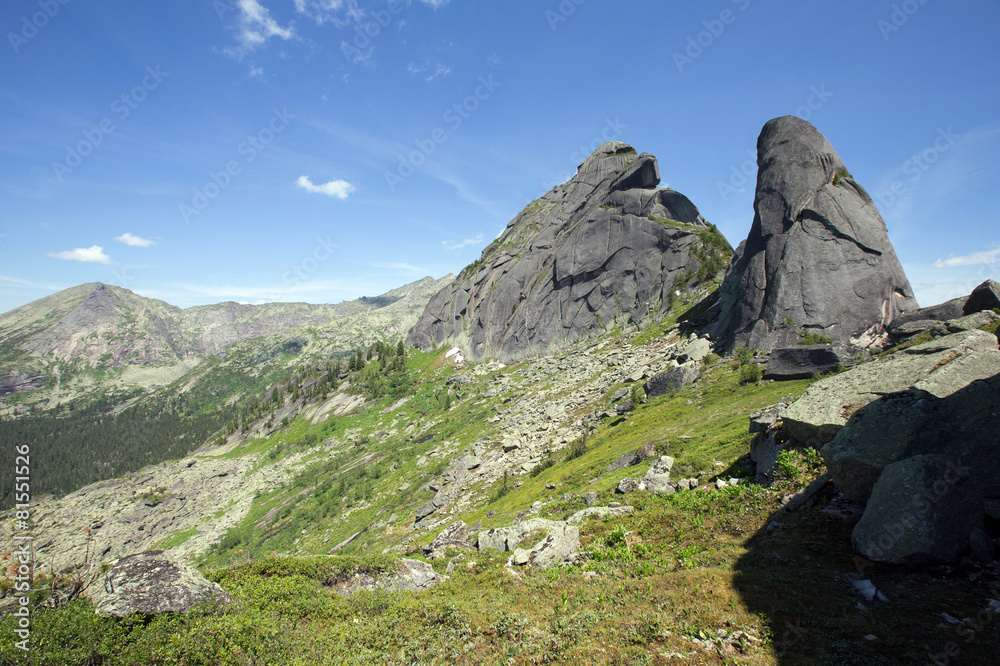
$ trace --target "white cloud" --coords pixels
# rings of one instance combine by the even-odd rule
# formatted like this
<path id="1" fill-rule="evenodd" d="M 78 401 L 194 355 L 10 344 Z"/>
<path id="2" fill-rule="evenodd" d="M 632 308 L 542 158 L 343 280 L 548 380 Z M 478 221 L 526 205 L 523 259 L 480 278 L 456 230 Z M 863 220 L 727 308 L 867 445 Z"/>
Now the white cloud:
<path id="1" fill-rule="evenodd" d="M 239 48 L 226 51 L 231 55 L 238 58 L 264 44 L 269 39 L 275 36 L 286 41 L 296 36 L 291 25 L 286 28 L 279 25 L 272 17 L 269 10 L 256 0 L 238 0 L 237 7 L 239 14 L 236 27 L 238 34 Z"/>
<path id="2" fill-rule="evenodd" d="M 411 74 L 415 75 L 424 73 L 431 69 L 431 65 L 429 60 L 425 59 L 419 62 L 409 62 L 406 69 Z M 447 76 L 451 74 L 451 68 L 441 64 L 437 64 L 431 73 L 425 77 L 426 81 L 431 82 L 438 78 Z"/>
<path id="3" fill-rule="evenodd" d="M 420 2 L 429 6 L 436 10 L 437 9 L 446 5 L 449 4 L 450 0 L 420 0 Z"/>
<path id="4" fill-rule="evenodd" d="M 106 264 L 110 265 L 115 264 L 108 255 L 104 252 L 102 247 L 96 245 L 89 248 L 77 248 L 73 250 L 54 253 L 48 253 L 48 256 L 60 259 L 93 263 Z"/>
<path id="5" fill-rule="evenodd" d="M 471 245 L 477 244 L 481 242 L 483 238 L 483 234 L 478 232 L 474 237 L 465 239 L 460 241 L 442 241 L 443 247 L 448 250 L 454 250 Z"/>
<path id="6" fill-rule="evenodd" d="M 140 237 L 130 233 L 126 233 L 116 237 L 114 240 L 130 246 L 139 247 L 147 247 L 156 245 L 156 241 Z"/>
<path id="7" fill-rule="evenodd" d="M 937 269 L 964 266 L 971 266 L 985 264 L 991 264 L 1000 261 L 1000 246 L 995 246 L 993 249 L 985 251 L 975 252 L 968 255 L 960 256 L 953 255 L 946 259 L 939 259 L 932 265 Z"/>
<path id="8" fill-rule="evenodd" d="M 332 180 L 320 185 L 313 184 L 308 176 L 303 175 L 298 178 L 296 185 L 307 192 L 315 194 L 322 194 L 341 199 L 345 199 L 356 190 L 355 186 L 343 180 Z"/>

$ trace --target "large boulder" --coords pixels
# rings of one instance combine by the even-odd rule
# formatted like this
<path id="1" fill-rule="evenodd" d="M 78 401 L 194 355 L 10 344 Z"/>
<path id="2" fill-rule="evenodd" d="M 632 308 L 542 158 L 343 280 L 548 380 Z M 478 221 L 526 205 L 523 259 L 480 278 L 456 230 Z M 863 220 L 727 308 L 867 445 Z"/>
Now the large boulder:
<path id="1" fill-rule="evenodd" d="M 997 414 L 1000 403 L 1000 369 L 994 363 L 994 375 L 971 383 L 941 398 L 927 390 L 915 388 L 887 395 L 858 410 L 821 452 L 836 485 L 850 499 L 862 502 L 868 499 L 874 485 L 890 464 L 918 455 L 935 454 L 946 456 L 953 465 L 971 468 L 974 484 L 985 498 L 1000 497 L 1000 431 Z"/>
<path id="2" fill-rule="evenodd" d="M 884 469 L 875 486 L 862 518 L 855 527 L 852 537 L 855 551 L 872 561 L 894 563 L 949 562 L 956 560 L 968 550 L 972 534 L 983 527 L 984 513 L 982 498 L 970 482 L 967 469 L 945 456 L 932 454 L 915 456 L 895 462 Z"/>
<path id="3" fill-rule="evenodd" d="M 434 296 L 406 339 L 408 344 L 427 350 L 449 341 L 461 344 L 472 360 L 491 355 L 510 357 L 529 349 L 560 347 L 580 337 L 603 333 L 616 322 L 636 325 L 655 318 L 670 308 L 670 292 L 680 287 L 682 278 L 692 284 L 712 278 L 732 253 L 728 243 L 685 196 L 669 188 L 656 188 L 660 180 L 657 160 L 650 154 L 639 154 L 628 144 L 609 141 L 581 164 L 575 177 L 528 205 L 482 253 L 481 258 L 465 268 L 454 282 Z"/>
<path id="4" fill-rule="evenodd" d="M 763 378 L 779 380 L 804 379 L 854 365 L 857 354 L 851 346 L 841 343 L 836 345 L 825 344 L 813 345 L 802 345 L 793 347 L 773 349 L 770 353 Z"/>
<path id="5" fill-rule="evenodd" d="M 725 337 L 727 351 L 742 346 L 764 350 L 795 345 L 798 329 L 842 342 L 866 333 L 879 334 L 898 314 L 918 308 L 908 281 L 888 239 L 886 227 L 867 191 L 853 178 L 827 139 L 809 123 L 790 115 L 767 122 L 758 139 L 758 169 L 753 224 L 747 239 L 739 246 L 727 272 L 721 292 L 721 315 L 713 329 L 713 336 Z"/>
<path id="6" fill-rule="evenodd" d="M 690 365 L 677 365 L 657 374 L 647 380 L 644 390 L 648 398 L 653 398 L 675 392 L 697 380 L 700 371 Z"/>
<path id="7" fill-rule="evenodd" d="M 118 559 L 107 572 L 103 586 L 91 593 L 98 614 L 122 617 L 134 613 L 150 615 L 165 613 L 184 613 L 202 603 L 211 602 L 227 603 L 230 596 L 217 584 L 209 581 L 193 566 L 169 558 L 161 551 L 147 551 Z"/>
<path id="8" fill-rule="evenodd" d="M 884 395 L 914 388 L 942 398 L 978 379 L 989 377 L 1000 372 L 1000 353 L 996 336 L 978 329 L 947 336 L 905 349 L 886 358 L 859 365 L 843 373 L 821 380 L 810 387 L 783 415 L 784 425 L 789 434 L 802 443 L 820 446 L 832 440 L 854 412 Z"/>
<path id="9" fill-rule="evenodd" d="M 988 280 L 975 288 L 962 309 L 965 315 L 972 314 L 985 310 L 989 310 L 1000 308 L 1000 283 L 993 280 Z"/>

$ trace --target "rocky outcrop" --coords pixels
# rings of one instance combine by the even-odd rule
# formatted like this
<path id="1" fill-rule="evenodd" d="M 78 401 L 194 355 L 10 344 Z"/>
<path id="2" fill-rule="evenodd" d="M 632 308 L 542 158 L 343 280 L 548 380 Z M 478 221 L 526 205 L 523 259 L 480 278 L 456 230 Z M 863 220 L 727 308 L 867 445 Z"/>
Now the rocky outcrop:
<path id="1" fill-rule="evenodd" d="M 1000 434 L 997 430 L 997 406 L 1000 402 L 1000 374 L 995 374 L 985 379 L 975 381 L 940 398 L 926 389 L 914 388 L 886 395 L 856 412 L 848 423 L 821 452 L 837 486 L 846 496 L 856 501 L 866 501 L 874 484 L 888 465 L 915 455 L 934 454 L 946 456 L 954 465 L 970 467 L 974 470 L 977 485 L 986 497 L 1000 497 L 1000 456 L 995 455 L 1000 443 Z M 1000 362 L 993 361 L 994 373 L 1000 373 Z"/>
<path id="2" fill-rule="evenodd" d="M 480 259 L 463 270 L 454 283 L 436 294 L 407 338 L 407 343 L 426 350 L 447 342 L 461 345 L 473 360 L 494 354 L 507 358 L 529 349 L 555 348 L 581 337 L 602 332 L 616 322 L 637 324 L 669 309 L 672 291 L 712 276 L 730 255 L 729 245 L 684 195 L 668 188 L 657 188 L 660 179 L 657 159 L 618 141 L 604 144 L 580 166 L 575 177 L 529 205 L 483 253 Z"/>
<path id="3" fill-rule="evenodd" d="M 179 613 L 187 612 L 199 604 L 214 602 L 224 603 L 229 601 L 229 595 L 217 584 L 209 581 L 194 567 L 173 560 L 165 556 L 162 551 L 148 551 L 119 559 L 108 571 L 103 586 L 91 593 L 97 613 L 121 617 L 134 613 L 144 614 Z"/>
<path id="4" fill-rule="evenodd" d="M 855 412 L 884 395 L 914 388 L 939 398 L 945 397 L 976 380 L 992 376 L 1000 371 L 1000 354 L 996 336 L 983 331 L 973 330 L 947 336 L 905 349 L 886 358 L 859 365 L 848 371 L 813 384 L 783 415 L 785 429 L 799 442 L 819 446 L 831 441 Z"/>
<path id="5" fill-rule="evenodd" d="M 829 142 L 808 122 L 789 116 L 768 121 L 758 139 L 758 170 L 753 223 L 747 239 L 739 246 L 727 272 L 721 295 L 721 314 L 712 331 L 716 337 L 725 338 L 727 351 L 743 345 L 764 351 L 796 345 L 799 330 L 843 342 L 868 331 L 879 333 L 901 313 L 918 308 L 910 285 L 888 239 L 886 227 L 868 193 L 851 175 Z"/>

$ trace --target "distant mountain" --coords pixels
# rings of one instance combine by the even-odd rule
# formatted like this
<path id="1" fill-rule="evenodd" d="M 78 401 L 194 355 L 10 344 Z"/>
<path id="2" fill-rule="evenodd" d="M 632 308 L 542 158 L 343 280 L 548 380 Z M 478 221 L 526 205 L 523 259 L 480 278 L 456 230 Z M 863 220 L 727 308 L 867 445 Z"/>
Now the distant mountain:
<path id="1" fill-rule="evenodd" d="M 438 279 L 426 278 L 380 295 L 329 305 L 299 303 L 239 304 L 231 302 L 183 309 L 159 300 L 142 297 L 126 289 L 95 282 L 70 288 L 0 315 L 0 396 L 39 391 L 35 395 L 22 397 L 20 402 L 49 407 L 85 395 L 105 397 L 108 390 L 133 386 L 151 390 L 180 378 L 206 358 L 223 358 L 234 343 L 305 329 L 298 334 L 305 339 L 323 339 L 324 354 L 343 353 L 378 339 L 401 335 L 414 323 L 430 296 L 453 278 Z M 0 415 L 11 406 L 0 401 Z"/>

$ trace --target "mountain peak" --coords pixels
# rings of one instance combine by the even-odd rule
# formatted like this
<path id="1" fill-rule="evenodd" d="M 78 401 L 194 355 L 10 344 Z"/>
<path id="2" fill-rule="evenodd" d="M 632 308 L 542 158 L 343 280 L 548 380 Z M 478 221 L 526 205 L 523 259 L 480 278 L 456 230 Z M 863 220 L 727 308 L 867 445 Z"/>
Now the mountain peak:
<path id="1" fill-rule="evenodd" d="M 656 187 L 660 181 L 657 159 L 622 142 L 606 142 L 582 163 L 575 177 L 528 205 L 460 276 L 431 300 L 420 320 L 407 337 L 410 345 L 428 349 L 447 341 L 464 346 L 471 359 L 497 354 L 508 358 L 532 349 L 562 346 L 578 338 L 601 333 L 616 324 L 638 324 L 670 308 L 673 292 L 715 276 L 728 258 L 728 242 L 719 238 L 709 247 L 703 234 L 714 234 L 691 201 L 674 190 Z"/>

